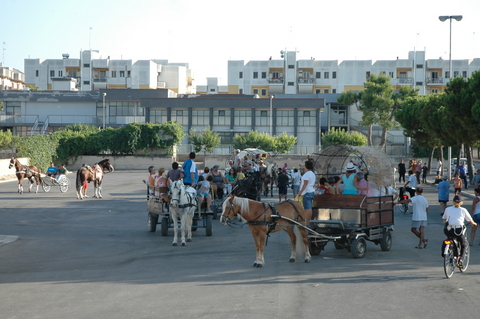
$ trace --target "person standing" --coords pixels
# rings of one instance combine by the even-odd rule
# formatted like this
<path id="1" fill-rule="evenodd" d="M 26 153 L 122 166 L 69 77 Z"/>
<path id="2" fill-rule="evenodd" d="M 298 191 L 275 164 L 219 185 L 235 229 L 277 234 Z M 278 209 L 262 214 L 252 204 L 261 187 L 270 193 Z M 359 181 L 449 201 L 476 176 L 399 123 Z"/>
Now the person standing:
<path id="1" fill-rule="evenodd" d="M 454 179 L 453 178 L 454 184 L 455 195 L 459 195 L 461 193 L 462 181 L 460 177 L 459 173 L 456 173 Z"/>
<path id="2" fill-rule="evenodd" d="M 415 168 L 415 175 L 417 180 L 417 184 L 421 184 L 420 177 L 422 170 L 422 161 L 421 159 L 417 161 Z"/>
<path id="3" fill-rule="evenodd" d="M 480 185 L 480 169 L 477 169 L 476 173 L 473 178 L 472 181 L 473 186 L 474 184 L 474 188 L 478 188 Z"/>
<path id="4" fill-rule="evenodd" d="M 463 180 L 465 189 L 468 189 L 468 183 L 466 175 L 466 169 L 465 162 L 463 162 L 458 166 L 457 167 L 457 171 L 459 174 L 460 179 Z M 461 186 L 460 187 L 461 189 Z"/>
<path id="5" fill-rule="evenodd" d="M 409 198 L 411 199 L 403 200 L 396 203 L 402 204 L 412 202 L 413 206 L 412 222 L 411 231 L 413 233 L 419 238 L 419 243 L 415 248 L 419 249 L 426 248 L 429 240 L 425 238 L 425 228 L 427 225 L 428 203 L 427 199 L 422 195 L 423 191 L 423 188 L 419 187 L 416 190 L 416 196 Z"/>
<path id="6" fill-rule="evenodd" d="M 196 165 L 194 161 L 194 160 L 196 156 L 195 152 L 191 152 L 189 155 L 189 159 L 184 162 L 182 166 L 184 171 L 184 185 L 195 186 L 198 180 L 198 173 Z"/>
<path id="7" fill-rule="evenodd" d="M 398 165 L 399 183 L 403 180 L 404 184 L 405 182 L 406 167 L 405 164 L 404 159 L 401 159 L 400 163 Z"/>
<path id="8" fill-rule="evenodd" d="M 480 188 L 475 188 L 474 193 L 475 191 L 475 197 L 472 202 L 472 206 L 471 213 L 472 219 L 478 224 L 480 221 L 480 203 L 479 205 L 480 199 Z M 477 226 L 473 226 L 471 230 L 470 237 L 470 246 L 473 246 L 476 230 L 477 230 Z"/>
<path id="9" fill-rule="evenodd" d="M 344 185 L 342 194 L 345 195 L 356 195 L 358 194 L 357 187 L 357 180 L 355 175 L 357 168 L 353 163 L 349 162 L 345 168 L 346 172 L 345 174 L 341 175 L 341 178 L 337 181 L 337 185 L 339 185 L 342 181 Z"/>
<path id="10" fill-rule="evenodd" d="M 277 178 L 277 185 L 279 192 L 279 201 L 282 201 L 282 194 L 284 197 L 286 201 L 287 199 L 287 192 L 289 179 L 287 173 L 286 175 L 286 171 L 282 169 L 282 170 L 279 171 L 279 174 Z"/>
<path id="11" fill-rule="evenodd" d="M 429 168 L 428 169 L 427 163 L 424 163 L 423 167 L 422 168 L 422 182 L 423 184 L 427 184 L 427 176 Z"/>
<path id="12" fill-rule="evenodd" d="M 303 204 L 305 211 L 305 226 L 310 227 L 310 222 L 312 215 L 312 211 L 314 195 L 314 186 L 316 181 L 316 177 L 313 171 L 314 165 L 313 167 L 313 162 L 306 160 L 304 168 L 305 172 L 301 179 L 301 188 L 299 193 L 303 198 Z"/>
<path id="13" fill-rule="evenodd" d="M 461 255 L 458 261 L 459 268 L 462 268 L 466 250 L 468 243 L 463 231 L 464 225 L 465 220 L 469 222 L 473 226 L 477 226 L 477 224 L 472 218 L 467 210 L 461 206 L 463 203 L 461 197 L 457 194 L 453 199 L 454 205 L 447 208 L 442 218 L 443 218 L 444 223 L 448 223 L 447 227 L 444 230 L 445 235 L 449 237 L 455 237 L 459 239 L 462 247 L 461 251 Z"/>
<path id="14" fill-rule="evenodd" d="M 437 157 L 437 164 L 436 169 L 437 179 L 440 179 L 443 174 L 442 173 L 442 163 L 439 157 Z"/>
<path id="15" fill-rule="evenodd" d="M 437 185 L 438 195 L 438 199 L 441 211 L 441 215 L 442 217 L 444 213 L 446 208 L 447 208 L 447 204 L 449 200 L 449 196 L 450 182 L 449 184 L 447 175 L 442 177 L 442 182 L 441 182 Z"/>
<path id="16" fill-rule="evenodd" d="M 243 160 L 240 154 L 240 149 L 236 149 L 235 151 L 234 166 L 236 168 L 242 166 Z"/>
<path id="17" fill-rule="evenodd" d="M 292 175 L 291 173 L 293 188 L 293 197 L 295 198 L 299 192 L 300 188 L 300 181 L 301 177 L 299 173 L 297 168 L 294 168 L 293 171 Z"/>

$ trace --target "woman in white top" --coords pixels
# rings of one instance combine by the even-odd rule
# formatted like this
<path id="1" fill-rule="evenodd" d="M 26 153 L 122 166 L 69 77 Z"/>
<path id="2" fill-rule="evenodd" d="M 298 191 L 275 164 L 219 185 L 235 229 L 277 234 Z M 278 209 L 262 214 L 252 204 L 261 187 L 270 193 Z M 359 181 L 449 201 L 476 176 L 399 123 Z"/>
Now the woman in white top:
<path id="1" fill-rule="evenodd" d="M 480 221 L 480 205 L 478 204 L 480 201 L 480 188 L 476 188 L 475 191 L 475 198 L 473 199 L 471 213 L 473 220 L 478 224 Z M 475 235 L 477 228 L 477 226 L 473 226 L 471 230 L 470 237 L 470 246 L 473 246 Z"/>
<path id="2" fill-rule="evenodd" d="M 301 188 L 299 192 L 300 195 L 303 196 L 303 204 L 305 211 L 305 225 L 308 227 L 312 216 L 312 211 L 314 195 L 314 186 L 316 179 L 315 173 L 313 171 L 313 163 L 310 161 L 305 161 L 305 172 L 301 179 Z"/>

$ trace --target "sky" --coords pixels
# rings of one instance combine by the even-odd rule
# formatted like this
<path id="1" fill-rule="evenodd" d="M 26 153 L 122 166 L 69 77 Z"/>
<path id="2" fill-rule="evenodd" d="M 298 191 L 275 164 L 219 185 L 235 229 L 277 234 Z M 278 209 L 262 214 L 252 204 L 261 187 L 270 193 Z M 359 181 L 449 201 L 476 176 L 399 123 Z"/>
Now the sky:
<path id="1" fill-rule="evenodd" d="M 442 15 L 463 15 L 463 20 L 452 22 L 452 60 L 480 58 L 480 0 L 404 0 L 400 1 L 382 0 L 298 0 L 294 1 L 270 0 L 245 0 L 241 1 L 221 0 L 73 0 L 66 1 L 51 0 L 0 0 L 1 24 L 0 30 L 1 60 L 5 66 L 24 71 L 24 58 L 61 59 L 63 53 L 68 53 L 71 58 L 79 58 L 81 50 L 99 50 L 104 58 L 141 60 L 146 59 L 167 59 L 171 62 L 188 63 L 194 72 L 196 85 L 206 84 L 206 77 L 218 77 L 220 85 L 227 85 L 228 60 L 257 60 L 280 59 L 280 50 L 297 51 L 297 59 L 336 60 L 382 60 L 407 59 L 409 50 L 425 50 L 427 59 L 449 58 L 449 21 L 440 22 L 438 17 Z"/>

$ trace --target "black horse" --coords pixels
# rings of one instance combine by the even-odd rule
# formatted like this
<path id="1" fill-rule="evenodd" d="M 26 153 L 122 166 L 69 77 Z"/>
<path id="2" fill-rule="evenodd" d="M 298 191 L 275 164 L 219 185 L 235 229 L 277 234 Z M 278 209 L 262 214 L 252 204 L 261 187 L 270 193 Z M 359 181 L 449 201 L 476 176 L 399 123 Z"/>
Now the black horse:
<path id="1" fill-rule="evenodd" d="M 260 172 L 253 172 L 248 174 L 248 175 L 245 179 L 238 181 L 234 188 L 232 190 L 232 194 L 236 196 L 241 197 L 248 198 L 253 200 L 260 201 L 261 199 L 262 181 Z"/>

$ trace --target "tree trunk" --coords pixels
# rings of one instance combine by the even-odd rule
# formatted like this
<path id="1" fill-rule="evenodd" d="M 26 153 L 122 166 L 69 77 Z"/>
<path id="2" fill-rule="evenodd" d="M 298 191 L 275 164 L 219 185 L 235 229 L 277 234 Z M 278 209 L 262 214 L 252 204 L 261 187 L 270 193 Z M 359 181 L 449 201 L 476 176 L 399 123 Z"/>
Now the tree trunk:
<path id="1" fill-rule="evenodd" d="M 464 151 L 467 159 L 468 173 L 468 180 L 470 184 L 471 182 L 473 177 L 475 173 L 474 171 L 473 173 L 473 164 L 472 147 L 468 145 L 464 145 Z"/>
<path id="2" fill-rule="evenodd" d="M 387 133 L 388 133 L 386 128 L 382 127 L 382 134 L 380 144 L 380 148 L 384 151 L 386 151 Z"/>
<path id="3" fill-rule="evenodd" d="M 367 136 L 368 140 L 368 146 L 372 146 L 373 144 L 372 138 L 373 134 L 373 125 L 369 125 L 368 132 L 368 138 Z"/>

